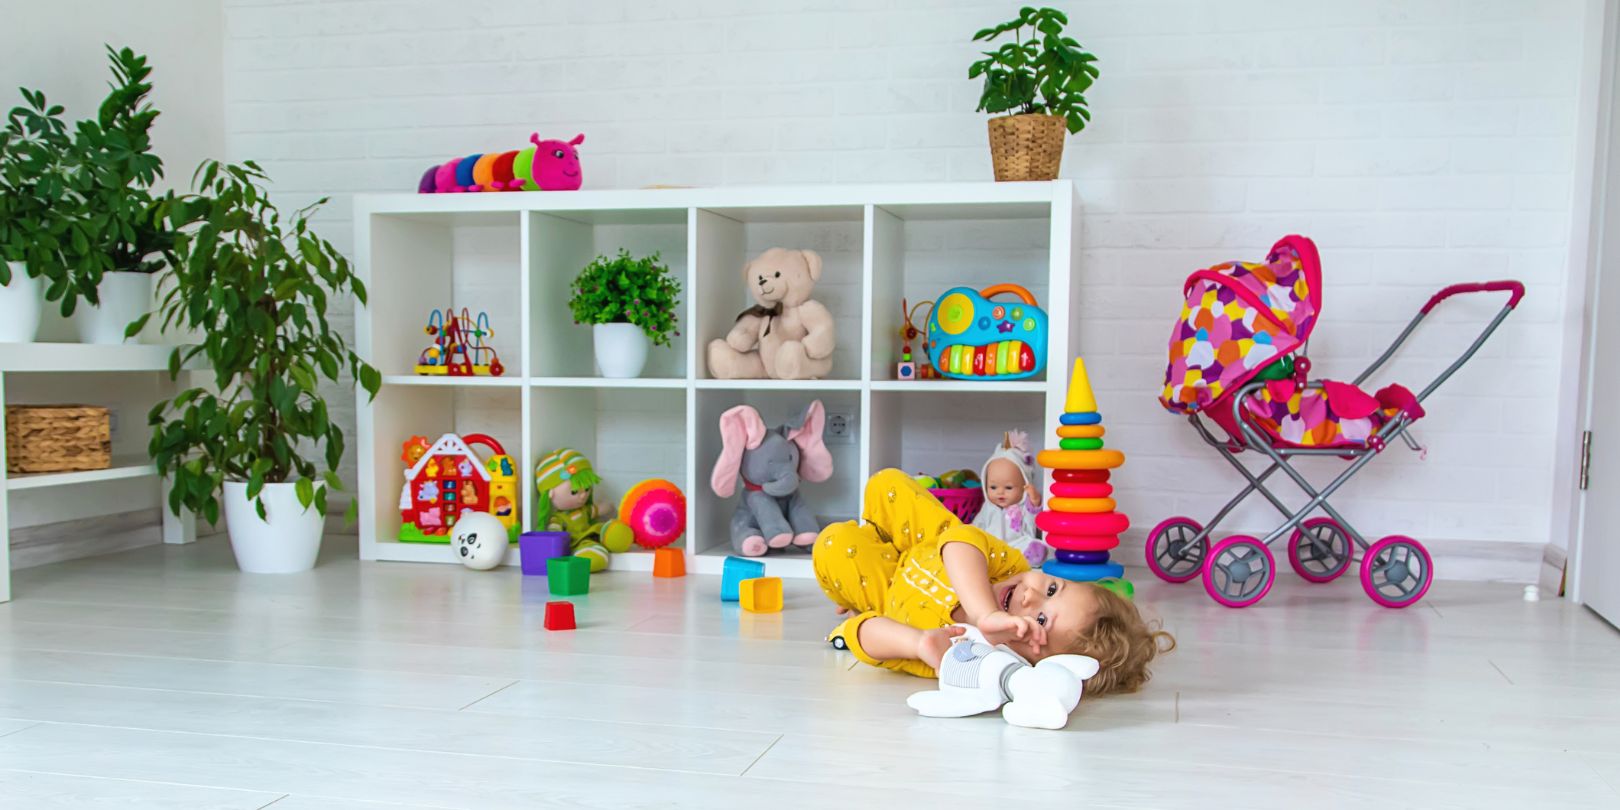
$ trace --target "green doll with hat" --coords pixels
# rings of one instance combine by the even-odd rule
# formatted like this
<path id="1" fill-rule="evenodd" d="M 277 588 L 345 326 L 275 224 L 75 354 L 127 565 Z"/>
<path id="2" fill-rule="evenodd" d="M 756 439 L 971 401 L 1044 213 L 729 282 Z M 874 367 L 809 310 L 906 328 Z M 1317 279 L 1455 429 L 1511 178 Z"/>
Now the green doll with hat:
<path id="1" fill-rule="evenodd" d="M 628 551 L 635 537 L 630 526 L 614 518 L 601 519 L 602 508 L 594 502 L 593 493 L 602 478 L 593 470 L 590 460 L 576 450 L 561 448 L 547 455 L 537 464 L 535 472 L 538 497 L 536 524 L 548 531 L 564 531 L 570 536 L 572 555 L 589 559 L 592 573 L 603 571 L 608 567 L 612 554 Z"/>

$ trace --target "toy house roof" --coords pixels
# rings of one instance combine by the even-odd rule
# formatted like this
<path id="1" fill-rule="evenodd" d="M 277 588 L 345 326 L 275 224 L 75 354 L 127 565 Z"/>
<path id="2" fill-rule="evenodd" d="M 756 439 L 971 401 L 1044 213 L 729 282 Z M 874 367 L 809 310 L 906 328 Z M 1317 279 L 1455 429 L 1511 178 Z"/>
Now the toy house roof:
<path id="1" fill-rule="evenodd" d="M 478 476 L 486 482 L 491 481 L 491 475 L 484 465 L 484 461 L 455 433 L 446 433 L 437 440 L 406 473 L 407 480 L 414 480 L 429 460 L 439 456 L 461 456 L 470 461 Z"/>

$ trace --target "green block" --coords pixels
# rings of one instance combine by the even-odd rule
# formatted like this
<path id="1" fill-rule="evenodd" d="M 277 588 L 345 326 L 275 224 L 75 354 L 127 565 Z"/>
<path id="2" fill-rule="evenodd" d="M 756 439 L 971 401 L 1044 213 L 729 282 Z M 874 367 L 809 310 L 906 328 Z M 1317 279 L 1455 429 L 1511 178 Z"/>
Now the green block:
<path id="1" fill-rule="evenodd" d="M 549 590 L 552 595 L 563 596 L 574 596 L 587 594 L 589 590 L 590 568 L 590 561 L 584 557 L 568 556 L 548 560 L 546 568 Z"/>
<path id="2" fill-rule="evenodd" d="M 1064 450 L 1096 450 L 1103 448 L 1103 440 L 1099 438 L 1064 438 L 1060 440 L 1060 448 Z"/>

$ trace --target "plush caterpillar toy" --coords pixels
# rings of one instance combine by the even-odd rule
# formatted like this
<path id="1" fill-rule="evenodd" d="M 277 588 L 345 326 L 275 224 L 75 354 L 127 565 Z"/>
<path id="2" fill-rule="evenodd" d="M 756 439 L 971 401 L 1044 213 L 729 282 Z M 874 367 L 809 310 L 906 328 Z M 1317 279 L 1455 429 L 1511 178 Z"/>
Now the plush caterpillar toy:
<path id="1" fill-rule="evenodd" d="M 474 154 L 428 168 L 420 179 L 418 193 L 541 190 L 554 191 L 578 190 L 582 183 L 582 172 L 576 148 L 584 139 L 583 133 L 568 141 L 540 139 L 537 132 L 530 139 L 534 146 L 519 150 L 497 153 Z"/>

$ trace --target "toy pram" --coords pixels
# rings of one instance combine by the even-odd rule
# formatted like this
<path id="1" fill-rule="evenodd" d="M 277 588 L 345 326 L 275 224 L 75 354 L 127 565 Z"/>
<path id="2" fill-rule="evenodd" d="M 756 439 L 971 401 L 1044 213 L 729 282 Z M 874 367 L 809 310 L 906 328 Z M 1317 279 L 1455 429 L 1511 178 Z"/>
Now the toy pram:
<path id="1" fill-rule="evenodd" d="M 1185 284 L 1186 303 L 1172 335 L 1161 403 L 1171 412 L 1185 415 L 1202 438 L 1249 481 L 1205 526 L 1188 517 L 1171 517 L 1153 528 L 1146 545 L 1146 561 L 1155 574 L 1168 582 L 1185 582 L 1201 575 L 1207 594 L 1223 605 L 1242 608 L 1263 599 L 1275 579 L 1276 565 L 1268 546 L 1288 533 L 1288 562 L 1301 577 L 1316 583 L 1332 581 L 1350 568 L 1357 548 L 1363 550 L 1359 576 L 1365 592 L 1380 605 L 1399 609 L 1420 601 L 1433 580 L 1432 558 L 1420 542 L 1395 534 L 1370 543 L 1326 500 L 1397 438 L 1419 450 L 1408 430 L 1425 413 L 1421 403 L 1472 357 L 1522 299 L 1525 287 L 1515 280 L 1451 285 L 1434 294 L 1392 343 L 1366 370 L 1349 383 L 1310 379 L 1306 345 L 1321 310 L 1321 270 L 1315 243 L 1302 236 L 1288 236 L 1276 243 L 1263 263 L 1229 262 L 1192 273 Z M 1480 292 L 1508 292 L 1511 297 L 1466 350 L 1418 394 L 1394 383 L 1370 394 L 1358 387 L 1389 360 L 1435 307 L 1451 296 Z M 1260 492 L 1287 520 L 1261 539 L 1238 534 L 1210 544 L 1215 526 L 1252 492 Z M 1350 464 L 1323 488 L 1315 488 L 1289 461 L 1298 456 L 1339 456 Z M 1310 498 L 1300 509 L 1290 509 L 1264 485 L 1267 479 L 1280 470 Z M 1237 458 L 1246 449 L 1268 456 L 1271 465 L 1254 474 Z"/>

